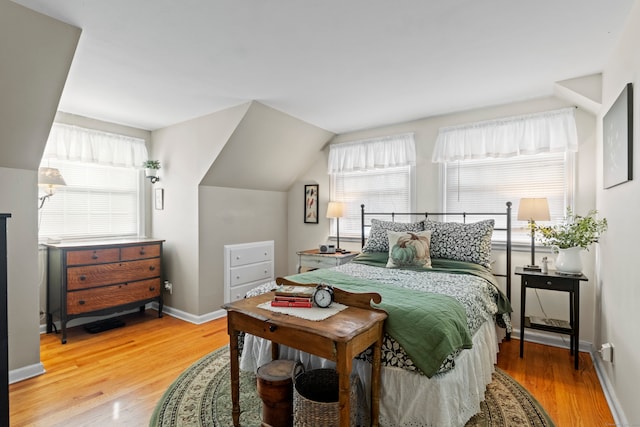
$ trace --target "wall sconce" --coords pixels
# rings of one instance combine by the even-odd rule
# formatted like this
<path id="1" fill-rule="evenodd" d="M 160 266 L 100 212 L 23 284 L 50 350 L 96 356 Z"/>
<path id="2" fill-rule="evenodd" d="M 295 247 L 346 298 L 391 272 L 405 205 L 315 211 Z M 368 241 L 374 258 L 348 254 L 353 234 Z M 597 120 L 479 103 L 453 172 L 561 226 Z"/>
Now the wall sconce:
<path id="1" fill-rule="evenodd" d="M 146 171 L 145 177 L 149 179 L 152 184 L 154 184 L 159 181 L 160 181 L 160 179 L 157 175 L 157 170 L 150 169 L 152 170 L 149 171 L 155 172 L 155 175 L 152 175 L 147 172 Z"/>
<path id="2" fill-rule="evenodd" d="M 148 160 L 142 163 L 145 170 L 145 177 L 149 179 L 152 184 L 154 184 L 160 180 L 158 176 L 158 171 L 161 167 L 160 165 L 160 161 L 156 160 Z"/>
<path id="3" fill-rule="evenodd" d="M 46 195 L 39 197 L 40 203 L 38 210 L 42 208 L 46 200 L 50 197 L 55 193 L 55 188 L 59 186 L 66 186 L 66 183 L 61 175 L 60 171 L 57 168 L 41 167 L 38 172 L 38 186 L 44 190 L 45 194 Z"/>

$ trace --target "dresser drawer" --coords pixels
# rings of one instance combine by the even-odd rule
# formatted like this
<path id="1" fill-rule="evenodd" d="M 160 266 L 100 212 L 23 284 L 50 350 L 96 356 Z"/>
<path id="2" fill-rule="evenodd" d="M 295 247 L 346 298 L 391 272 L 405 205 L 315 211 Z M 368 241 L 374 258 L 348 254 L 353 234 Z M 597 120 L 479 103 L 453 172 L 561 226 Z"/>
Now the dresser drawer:
<path id="1" fill-rule="evenodd" d="M 230 289 L 230 301 L 232 302 L 238 300 L 243 299 L 248 292 L 252 289 L 262 284 L 263 283 L 249 283 L 251 284 L 241 285 Z"/>
<path id="2" fill-rule="evenodd" d="M 107 249 L 102 249 L 80 250 L 67 252 L 66 261 L 67 265 L 76 265 L 93 264 L 115 262 L 120 260 L 120 248 L 109 248 Z"/>
<path id="3" fill-rule="evenodd" d="M 67 296 L 67 314 L 76 314 L 100 310 L 116 306 L 154 298 L 160 296 L 160 278 L 126 283 L 92 289 L 69 292 Z"/>
<path id="4" fill-rule="evenodd" d="M 574 288 L 574 280 L 570 278 L 546 277 L 526 276 L 526 285 L 531 288 L 545 289 L 549 289 L 563 291 L 572 291 Z"/>
<path id="5" fill-rule="evenodd" d="M 273 270 L 272 272 L 273 264 L 271 263 L 263 263 L 259 264 L 255 264 L 231 269 L 230 274 L 231 274 L 230 283 L 231 287 L 251 282 L 270 280 L 273 276 Z"/>
<path id="6" fill-rule="evenodd" d="M 339 261 L 336 257 L 330 256 L 321 256 L 305 255 L 300 257 L 300 266 L 306 268 L 327 268 L 334 267 L 339 265 Z"/>
<path id="7" fill-rule="evenodd" d="M 250 264 L 269 261 L 273 259 L 272 247 L 268 246 L 254 246 L 256 247 L 236 248 L 231 249 L 230 254 L 230 263 L 231 267 L 235 267 Z"/>
<path id="8" fill-rule="evenodd" d="M 68 291 L 82 289 L 151 278 L 160 276 L 161 270 L 161 262 L 159 258 L 151 258 L 153 259 L 87 266 L 77 267 L 71 267 L 67 269 L 67 287 Z"/>
<path id="9" fill-rule="evenodd" d="M 121 250 L 121 258 L 123 261 L 130 260 L 144 259 L 148 258 L 159 257 L 161 252 L 161 248 L 160 244 L 148 244 L 150 245 L 131 246 L 123 247 Z"/>

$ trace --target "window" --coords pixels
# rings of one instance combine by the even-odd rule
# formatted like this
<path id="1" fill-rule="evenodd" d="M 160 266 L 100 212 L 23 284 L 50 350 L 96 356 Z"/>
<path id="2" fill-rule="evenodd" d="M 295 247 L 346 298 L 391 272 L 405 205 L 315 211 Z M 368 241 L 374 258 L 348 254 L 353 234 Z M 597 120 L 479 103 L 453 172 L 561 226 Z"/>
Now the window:
<path id="1" fill-rule="evenodd" d="M 401 166 L 388 168 L 342 173 L 332 175 L 331 199 L 345 202 L 345 217 L 340 219 L 340 230 L 341 236 L 356 237 L 361 237 L 361 204 L 365 204 L 366 210 L 370 212 L 411 212 L 413 208 L 413 175 L 412 166 Z M 335 234 L 335 226 L 332 226 L 332 234 Z M 389 220 L 386 216 L 383 220 Z"/>
<path id="2" fill-rule="evenodd" d="M 66 186 L 56 187 L 55 195 L 47 199 L 39 213 L 39 238 L 90 238 L 135 235 L 143 234 L 143 196 L 144 184 L 141 169 L 137 168 L 147 156 L 143 140 L 134 138 L 66 125 L 54 124 L 45 151 L 41 167 L 57 168 L 64 179 Z"/>
<path id="3" fill-rule="evenodd" d="M 542 154 L 496 159 L 469 160 L 457 162 L 446 163 L 444 167 L 444 198 L 443 205 L 448 212 L 503 212 L 507 201 L 512 201 L 512 241 L 528 243 L 530 238 L 524 221 L 516 221 L 520 198 L 526 197 L 547 197 L 549 205 L 551 222 L 559 222 L 564 218 L 567 206 L 571 206 L 573 181 L 573 153 L 542 153 Z M 496 223 L 497 228 L 506 226 L 506 223 Z M 502 240 L 501 233 L 496 233 L 496 240 Z"/>
<path id="4" fill-rule="evenodd" d="M 520 198 L 528 197 L 546 197 L 549 203 L 551 223 L 560 221 L 565 216 L 566 208 L 572 204 L 574 173 L 573 162 L 578 146 L 574 107 L 557 110 L 463 125 L 440 129 L 433 155 L 434 162 L 443 164 L 443 206 L 446 211 L 459 212 L 503 212 L 506 201 L 512 201 L 512 240 L 526 242 L 530 237 L 523 221 L 516 221 Z M 503 240 L 497 232 L 494 240 Z M 496 223 L 496 227 L 503 227 L 507 224 Z"/>
<path id="5" fill-rule="evenodd" d="M 331 200 L 345 202 L 345 217 L 340 219 L 340 234 L 349 237 L 361 237 L 361 205 L 365 204 L 367 212 L 411 212 L 414 206 L 414 187 L 415 145 L 413 134 L 398 135 L 331 145 L 329 159 L 329 173 L 331 177 Z M 332 221 L 331 234 L 335 234 L 336 221 Z"/>

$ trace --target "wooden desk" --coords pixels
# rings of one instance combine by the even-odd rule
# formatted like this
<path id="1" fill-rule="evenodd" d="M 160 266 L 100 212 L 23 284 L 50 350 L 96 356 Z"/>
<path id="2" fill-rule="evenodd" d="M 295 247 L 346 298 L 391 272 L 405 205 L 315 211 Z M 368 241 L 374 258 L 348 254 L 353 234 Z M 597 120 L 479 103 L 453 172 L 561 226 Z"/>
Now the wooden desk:
<path id="1" fill-rule="evenodd" d="M 380 302 L 381 298 L 379 294 L 354 294 L 335 289 L 334 299 L 350 307 L 323 321 L 311 321 L 258 308 L 257 305 L 273 299 L 273 292 L 225 304 L 223 308 L 227 310 L 228 330 L 230 337 L 230 355 L 232 398 L 233 408 L 232 413 L 234 426 L 239 426 L 240 409 L 239 402 L 239 381 L 238 336 L 241 331 L 270 340 L 272 344 L 272 357 L 277 360 L 280 344 L 284 345 L 334 361 L 339 378 L 339 392 L 340 426 L 350 426 L 350 376 L 352 368 L 352 359 L 367 348 L 373 347 L 371 390 L 371 426 L 378 426 L 381 358 L 381 349 L 383 333 L 383 324 L 388 315 L 383 311 L 370 308 L 370 301 Z"/>

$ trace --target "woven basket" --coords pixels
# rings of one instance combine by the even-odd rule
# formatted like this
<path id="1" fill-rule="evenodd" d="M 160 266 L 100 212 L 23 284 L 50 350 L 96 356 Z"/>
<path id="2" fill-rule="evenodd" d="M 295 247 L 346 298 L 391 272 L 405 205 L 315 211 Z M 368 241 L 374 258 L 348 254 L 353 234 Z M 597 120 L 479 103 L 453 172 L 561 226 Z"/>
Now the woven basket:
<path id="1" fill-rule="evenodd" d="M 339 403 L 339 379 L 336 369 L 316 369 L 303 372 L 294 378 L 294 427 L 316 427 L 321 426 L 326 427 L 339 426 L 340 422 Z M 361 381 L 357 375 L 351 375 L 350 382 L 351 387 L 350 400 L 350 426 L 355 427 L 369 425 L 369 413 Z"/>

